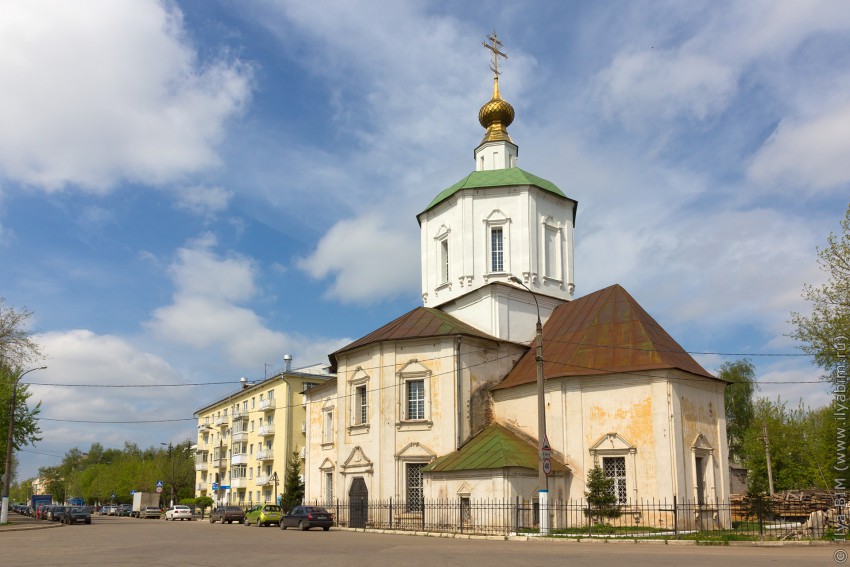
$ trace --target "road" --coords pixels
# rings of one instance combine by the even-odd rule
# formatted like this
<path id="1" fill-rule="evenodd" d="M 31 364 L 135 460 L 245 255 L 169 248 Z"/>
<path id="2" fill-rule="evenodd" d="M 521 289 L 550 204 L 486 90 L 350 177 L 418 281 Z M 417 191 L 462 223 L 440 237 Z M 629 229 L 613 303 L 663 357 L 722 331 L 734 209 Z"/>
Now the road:
<path id="1" fill-rule="evenodd" d="M 258 528 L 253 526 L 210 524 L 206 521 L 178 522 L 95 516 L 92 525 L 61 526 L 56 528 L 0 533 L 0 565 L 68 566 L 93 565 L 103 567 L 115 565 L 232 566 L 278 564 L 340 566 L 465 566 L 508 567 L 625 565 L 629 567 L 745 565 L 749 567 L 838 565 L 832 557 L 837 547 L 715 547 L 670 545 L 471 540 L 405 535 L 354 532 L 339 530 L 282 531 L 275 527 Z"/>

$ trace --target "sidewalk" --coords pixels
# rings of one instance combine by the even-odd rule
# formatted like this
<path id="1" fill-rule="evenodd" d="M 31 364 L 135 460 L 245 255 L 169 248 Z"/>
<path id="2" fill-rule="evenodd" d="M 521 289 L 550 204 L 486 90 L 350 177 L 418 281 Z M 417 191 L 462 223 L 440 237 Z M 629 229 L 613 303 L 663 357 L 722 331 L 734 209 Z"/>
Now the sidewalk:
<path id="1" fill-rule="evenodd" d="M 39 520 L 31 517 L 18 514 L 14 512 L 10 511 L 8 517 L 8 523 L 0 526 L 0 532 L 15 531 L 38 529 L 44 529 L 58 527 L 62 525 L 62 523 L 45 520 Z"/>

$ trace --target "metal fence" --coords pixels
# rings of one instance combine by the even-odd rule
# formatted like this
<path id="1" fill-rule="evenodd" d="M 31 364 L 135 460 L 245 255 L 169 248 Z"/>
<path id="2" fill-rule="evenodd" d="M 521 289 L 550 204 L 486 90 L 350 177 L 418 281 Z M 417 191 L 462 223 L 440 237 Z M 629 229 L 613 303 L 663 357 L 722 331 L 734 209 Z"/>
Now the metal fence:
<path id="1" fill-rule="evenodd" d="M 639 538 L 744 540 L 767 539 L 831 539 L 841 528 L 836 519 L 844 515 L 844 510 L 819 503 L 790 501 L 780 502 L 762 497 L 747 498 L 739 501 L 702 503 L 675 498 L 671 500 L 645 500 L 618 505 L 608 510 L 595 510 L 583 501 L 549 502 L 550 536 L 583 538 Z M 333 513 L 337 525 L 346 527 L 428 532 L 494 535 L 533 534 L 538 532 L 540 510 L 536 501 L 520 500 L 475 500 L 461 498 L 446 500 L 355 500 L 311 501 L 304 504 L 323 506 Z"/>

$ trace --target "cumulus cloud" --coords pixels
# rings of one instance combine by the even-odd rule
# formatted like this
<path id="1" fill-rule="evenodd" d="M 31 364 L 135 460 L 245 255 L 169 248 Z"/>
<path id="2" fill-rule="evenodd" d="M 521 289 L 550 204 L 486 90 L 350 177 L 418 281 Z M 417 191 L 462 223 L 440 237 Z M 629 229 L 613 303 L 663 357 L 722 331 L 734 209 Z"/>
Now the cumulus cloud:
<path id="1" fill-rule="evenodd" d="M 332 282 L 325 296 L 347 303 L 373 303 L 381 298 L 416 289 L 419 282 L 419 264 L 418 249 L 417 233 L 400 230 L 390 225 L 385 218 L 371 213 L 358 218 L 341 221 L 332 227 L 320 240 L 315 251 L 308 257 L 300 260 L 298 266 L 315 279 L 331 277 Z"/>
<path id="2" fill-rule="evenodd" d="M 64 2 L 60 0 L 34 0 L 5 4 L 0 22 L 0 74 L 3 78 L 3 103 L 0 107 L 0 171 L 6 177 L 52 191 L 71 184 L 93 191 L 107 191 L 121 180 L 158 184 L 218 163 L 216 144 L 221 140 L 226 121 L 241 110 L 251 95 L 251 66 L 226 57 L 202 63 L 184 33 L 182 15 L 174 4 L 150 0 Z"/>
<path id="3" fill-rule="evenodd" d="M 831 190 L 850 182 L 850 161 L 847 156 L 850 151 L 850 102 L 840 107 L 807 120 L 794 118 L 783 121 L 756 154 L 748 170 L 749 177 L 759 185 L 795 191 L 802 187 L 815 192 Z"/>

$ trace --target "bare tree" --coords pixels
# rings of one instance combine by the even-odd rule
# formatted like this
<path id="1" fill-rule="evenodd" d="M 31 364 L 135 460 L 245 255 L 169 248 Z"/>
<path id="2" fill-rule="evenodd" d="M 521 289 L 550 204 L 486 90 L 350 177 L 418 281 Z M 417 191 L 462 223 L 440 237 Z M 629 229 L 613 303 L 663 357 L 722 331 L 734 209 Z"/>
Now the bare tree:
<path id="1" fill-rule="evenodd" d="M 11 367 L 22 366 L 41 357 L 41 348 L 32 338 L 32 332 L 27 327 L 28 321 L 33 317 L 33 313 L 26 308 L 16 309 L 6 304 L 5 298 L 0 297 L 0 363 Z"/>

